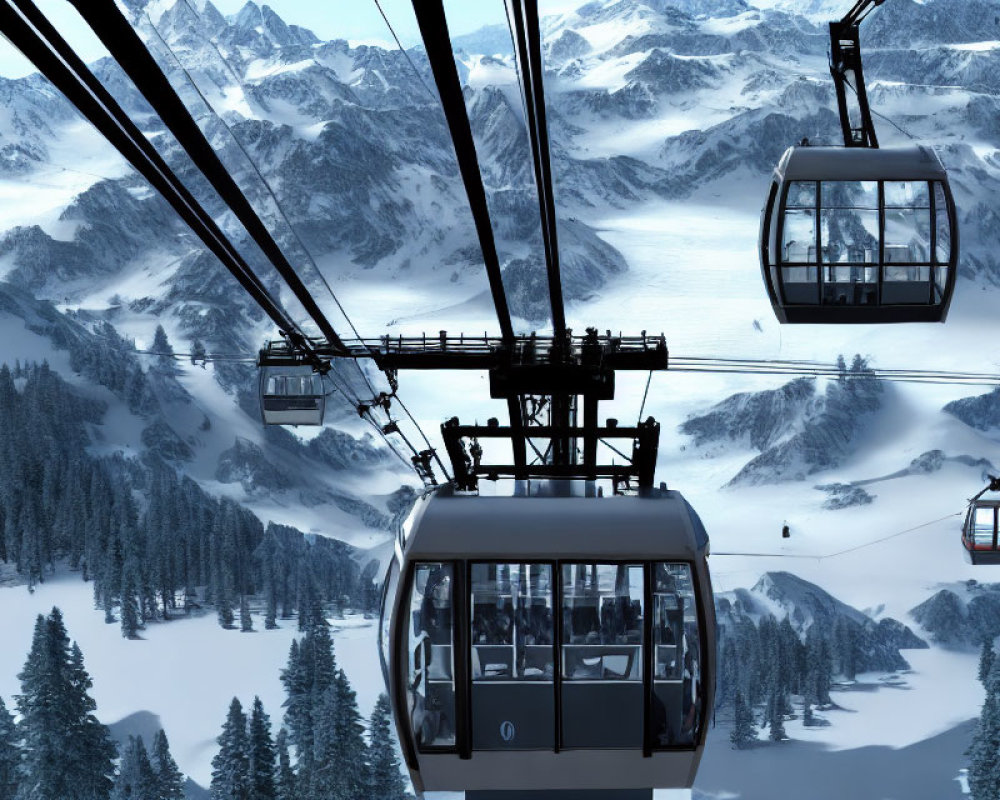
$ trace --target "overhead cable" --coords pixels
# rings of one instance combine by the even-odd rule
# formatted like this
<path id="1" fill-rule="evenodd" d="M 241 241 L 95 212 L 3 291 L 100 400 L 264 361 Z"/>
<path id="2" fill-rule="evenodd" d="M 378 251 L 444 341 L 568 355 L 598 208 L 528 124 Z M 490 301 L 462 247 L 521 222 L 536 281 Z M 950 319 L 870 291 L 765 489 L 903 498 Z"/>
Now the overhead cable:
<path id="1" fill-rule="evenodd" d="M 561 280 L 554 195 L 544 94 L 543 73 L 537 0 L 506 0 L 508 20 L 516 46 L 515 53 L 523 79 L 520 83 L 525 110 L 525 120 L 531 148 L 538 199 L 552 315 L 554 337 L 560 342 L 566 336 L 566 324 Z"/>
<path id="2" fill-rule="evenodd" d="M 490 217 L 486 194 L 465 101 L 454 58 L 442 0 L 411 0 L 448 125 L 478 237 L 502 336 L 506 340 L 512 340 L 514 334 Z"/>
<path id="3" fill-rule="evenodd" d="M 164 198 L 206 246 L 224 265 L 281 330 L 301 341 L 304 351 L 311 355 L 312 350 L 299 328 L 273 297 L 209 215 L 195 199 L 107 91 L 30 0 L 0 0 L 0 31 L 49 79 L 122 155 Z"/>
<path id="4" fill-rule="evenodd" d="M 834 558 L 858 551 L 914 532 L 949 519 L 962 516 L 963 511 L 948 514 L 940 518 L 919 524 L 906 529 L 835 552 L 824 554 L 805 554 L 765 552 L 714 551 L 710 554 L 713 557 L 776 558 L 785 558 L 821 561 Z"/>
<path id="5" fill-rule="evenodd" d="M 344 349 L 341 340 L 248 200 L 234 180 L 149 52 L 113 0 L 69 0 L 136 86 L 212 186 L 264 253 L 333 348 Z"/>
<path id="6" fill-rule="evenodd" d="M 287 215 L 273 188 L 254 159 L 225 119 L 218 112 L 198 85 L 191 73 L 184 65 L 147 14 L 145 18 L 161 45 L 172 58 L 185 77 L 189 85 L 198 96 L 204 105 L 227 133 L 268 194 L 279 216 L 295 240 L 300 251 L 327 291 L 342 316 L 356 337 L 360 340 L 360 334 L 313 257 Z M 354 367 L 373 396 L 377 393 L 364 371 L 355 360 Z M 215 44 L 206 38 L 206 42 L 214 51 L 221 62 L 229 68 L 228 62 Z M 235 72 L 230 67 L 230 72 L 245 95 L 246 88 Z M 188 4 L 188 8 L 197 15 L 197 12 Z M 336 369 L 335 365 L 331 365 L 331 369 Z"/>
<path id="7" fill-rule="evenodd" d="M 373 0 L 378 10 L 396 43 L 397 47 L 409 64 L 418 80 L 423 87 L 432 99 L 436 101 L 437 97 L 427 84 L 414 63 L 406 49 L 404 48 L 379 0 Z"/>

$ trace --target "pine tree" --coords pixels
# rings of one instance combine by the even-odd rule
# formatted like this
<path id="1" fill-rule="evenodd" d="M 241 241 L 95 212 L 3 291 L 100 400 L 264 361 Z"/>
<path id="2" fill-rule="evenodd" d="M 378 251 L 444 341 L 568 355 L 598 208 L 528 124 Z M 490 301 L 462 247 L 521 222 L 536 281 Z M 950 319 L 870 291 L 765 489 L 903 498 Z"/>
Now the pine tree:
<path id="1" fill-rule="evenodd" d="M 730 738 L 732 745 L 737 749 L 746 749 L 757 739 L 754 721 L 753 713 L 744 700 L 741 692 L 737 691 L 734 702 L 734 723 Z"/>
<path id="2" fill-rule="evenodd" d="M 172 369 L 174 365 L 173 359 L 174 355 L 174 350 L 170 344 L 166 333 L 162 325 L 157 325 L 155 330 L 152 348 L 153 352 L 157 354 L 157 362 L 158 366 L 166 367 Z"/>
<path id="3" fill-rule="evenodd" d="M 121 608 L 120 612 L 122 637 L 129 639 L 138 639 L 138 630 L 142 627 L 141 614 L 138 600 L 139 588 L 139 582 L 138 578 L 139 568 L 136 557 L 130 556 L 126 561 L 122 573 L 122 579 L 120 596 Z"/>
<path id="4" fill-rule="evenodd" d="M 276 800 L 275 772 L 275 748 L 271 737 L 269 716 L 265 713 L 259 697 L 255 697 L 249 722 L 249 777 L 251 793 L 249 797 L 253 800 Z"/>
<path id="5" fill-rule="evenodd" d="M 806 698 L 815 705 L 829 705 L 832 701 L 829 694 L 832 671 L 832 660 L 829 642 L 817 629 L 815 625 L 809 628 L 806 637 L 806 666 L 807 670 L 805 692 Z"/>
<path id="6" fill-rule="evenodd" d="M 160 800 L 157 794 L 157 779 L 141 736 L 137 737 L 130 736 L 121 759 L 110 800 Z"/>
<path id="7" fill-rule="evenodd" d="M 240 594 L 240 626 L 241 632 L 252 632 L 253 626 L 249 603 L 249 597 L 245 594 Z"/>
<path id="8" fill-rule="evenodd" d="M 185 796 L 184 787 L 184 778 L 170 752 L 167 737 L 164 730 L 160 729 L 155 735 L 152 750 L 152 759 L 157 782 L 157 800 L 183 800 Z"/>
<path id="9" fill-rule="evenodd" d="M 968 778 L 971 797 L 975 800 L 994 800 L 1000 796 L 1000 775 L 998 771 L 997 753 L 1000 752 L 1000 710 L 996 694 L 988 692 L 972 742 L 966 754 L 970 757 L 968 772 Z"/>
<path id="10" fill-rule="evenodd" d="M 283 727 L 279 730 L 275 743 L 278 764 L 275 779 L 275 800 L 298 800 L 299 796 L 296 791 L 296 776 L 291 764 L 288 747 L 288 730 Z"/>
<path id="11" fill-rule="evenodd" d="M 337 673 L 334 689 L 336 697 L 335 733 L 337 748 L 338 777 L 343 788 L 341 796 L 342 800 L 350 800 L 364 796 L 370 781 L 367 766 L 367 748 L 364 738 L 364 730 L 356 699 L 356 695 L 348 680 L 345 672 L 341 669 Z"/>
<path id="12" fill-rule="evenodd" d="M 231 702 L 227 718 L 217 742 L 220 746 L 219 753 L 212 759 L 211 800 L 250 800 L 250 780 L 249 749 L 247 735 L 247 720 L 239 700 L 234 697 Z"/>
<path id="13" fill-rule="evenodd" d="M 21 758 L 20 739 L 13 716 L 7 709 L 1 697 L 0 700 L 0 800 L 13 800 L 17 791 Z"/>
<path id="14" fill-rule="evenodd" d="M 778 681 L 773 680 L 768 702 L 768 714 L 767 719 L 770 740 L 776 742 L 784 740 L 786 736 L 783 724 L 783 717 L 785 701 L 784 694 Z"/>
<path id="15" fill-rule="evenodd" d="M 38 615 L 31 648 L 23 670 L 18 677 L 21 682 L 21 694 L 15 698 L 21 717 L 20 728 L 24 743 L 23 773 L 17 797 L 23 800 L 38 798 L 58 798 L 62 800 L 100 800 L 108 797 L 112 784 L 116 752 L 108 731 L 93 715 L 96 705 L 87 692 L 92 683 L 83 665 L 82 653 L 75 644 L 71 646 L 59 610 L 54 607 L 48 618 Z"/>
<path id="16" fill-rule="evenodd" d="M 285 720 L 289 730 L 291 743 L 295 746 L 298 755 L 297 768 L 297 778 L 300 786 L 309 786 L 313 779 L 313 767 L 316 756 L 315 736 L 317 728 L 317 714 L 327 690 L 334 685 L 337 677 L 337 669 L 329 627 L 321 613 L 300 614 L 300 621 L 304 616 L 307 621 L 307 634 L 299 641 L 293 641 L 290 650 L 288 665 L 280 675 L 287 695 Z"/>
<path id="17" fill-rule="evenodd" d="M 370 787 L 367 797 L 371 800 L 402 800 L 406 795 L 405 785 L 401 772 L 394 739 L 391 732 L 391 711 L 388 697 L 384 693 L 379 696 L 371 716 L 369 738 L 369 763 Z"/>
<path id="18" fill-rule="evenodd" d="M 992 643 L 989 639 L 984 639 L 982 643 L 981 652 L 978 670 L 978 677 L 981 683 L 985 686 L 995 658 L 995 654 Z"/>
<path id="19" fill-rule="evenodd" d="M 312 749 L 310 753 L 300 753 L 298 776 L 300 788 L 310 796 L 327 800 L 345 800 L 344 791 L 346 784 L 345 776 L 339 773 L 342 762 L 340 743 L 337 738 L 337 697 L 335 687 L 330 686 L 318 697 L 312 710 L 313 729 L 311 737 Z"/>

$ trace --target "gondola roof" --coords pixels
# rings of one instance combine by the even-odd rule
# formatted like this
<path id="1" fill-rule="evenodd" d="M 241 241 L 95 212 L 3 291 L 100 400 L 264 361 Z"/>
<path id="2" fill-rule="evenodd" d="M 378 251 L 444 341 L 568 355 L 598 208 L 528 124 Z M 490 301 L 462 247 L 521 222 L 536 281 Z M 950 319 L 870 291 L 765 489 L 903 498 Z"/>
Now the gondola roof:
<path id="1" fill-rule="evenodd" d="M 420 559 L 483 559 L 509 557 L 513 554 L 522 559 L 662 559 L 667 552 L 674 559 L 695 560 L 709 541 L 699 517 L 678 492 L 653 488 L 639 496 L 611 496 L 603 497 L 513 496 L 505 497 L 465 496 L 446 486 L 438 490 L 411 523 L 418 534 L 407 538 L 408 556 Z"/>
<path id="2" fill-rule="evenodd" d="M 924 146 L 911 146 L 875 149 L 819 146 L 799 146 L 786 149 L 775 171 L 780 180 L 947 180 L 947 173 L 936 153 L 931 148 Z"/>

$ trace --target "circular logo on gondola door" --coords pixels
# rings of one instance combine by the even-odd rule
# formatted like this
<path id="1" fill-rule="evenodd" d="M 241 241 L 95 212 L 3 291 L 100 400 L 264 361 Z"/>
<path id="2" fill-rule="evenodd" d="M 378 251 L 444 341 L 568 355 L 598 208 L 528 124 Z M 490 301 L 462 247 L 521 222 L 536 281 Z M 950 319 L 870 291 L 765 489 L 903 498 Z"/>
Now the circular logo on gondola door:
<path id="1" fill-rule="evenodd" d="M 510 721 L 503 721 L 500 726 L 500 734 L 504 742 L 508 743 L 514 740 L 516 733 L 515 725 Z"/>

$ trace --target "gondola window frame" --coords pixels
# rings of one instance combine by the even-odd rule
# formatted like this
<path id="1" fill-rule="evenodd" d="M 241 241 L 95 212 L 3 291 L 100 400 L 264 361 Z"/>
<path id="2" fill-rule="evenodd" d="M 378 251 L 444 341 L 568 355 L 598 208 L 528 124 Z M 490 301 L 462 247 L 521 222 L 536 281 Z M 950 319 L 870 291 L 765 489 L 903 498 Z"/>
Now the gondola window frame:
<path id="1" fill-rule="evenodd" d="M 780 307 L 829 307 L 837 304 L 824 301 L 825 269 L 836 267 L 837 263 L 825 261 L 822 216 L 825 206 L 823 198 L 824 184 L 837 182 L 852 183 L 873 183 L 877 185 L 878 205 L 878 262 L 872 265 L 876 270 L 877 286 L 876 301 L 871 307 L 883 308 L 930 307 L 942 305 L 949 296 L 955 280 L 954 254 L 958 236 L 958 230 L 953 199 L 944 181 L 939 179 L 899 179 L 871 178 L 840 181 L 833 179 L 798 179 L 772 180 L 767 202 L 764 207 L 761 234 L 761 249 L 767 271 L 767 290 Z M 927 188 L 928 205 L 910 209 L 927 211 L 929 240 L 926 261 L 886 261 L 886 211 L 906 208 L 885 201 L 885 183 L 925 184 Z M 929 297 L 925 300 L 906 302 L 884 302 L 884 287 L 887 267 L 922 268 L 929 269 Z M 789 212 L 812 211 L 814 260 L 786 261 L 785 246 L 786 223 Z M 804 286 L 808 282 L 787 280 L 787 271 L 791 269 L 816 270 L 815 301 L 789 300 L 788 283 Z M 788 204 L 793 184 L 814 184 L 815 205 Z M 939 240 L 947 239 L 947 253 L 940 254 Z M 850 308 L 869 304 L 848 304 Z M 911 281 L 888 281 L 905 284 Z"/>
<path id="2" fill-rule="evenodd" d="M 654 660 L 652 606 L 656 564 L 684 565 L 694 586 L 698 580 L 697 565 L 689 559 L 671 558 L 579 559 L 527 559 L 509 554 L 498 554 L 494 557 L 470 559 L 425 559 L 409 561 L 400 573 L 400 602 L 395 612 L 407 615 L 406 624 L 398 626 L 395 654 L 406 659 L 406 670 L 393 667 L 398 690 L 407 701 L 402 747 L 404 758 L 411 767 L 418 763 L 420 755 L 453 754 L 465 759 L 473 757 L 472 739 L 471 694 L 473 685 L 471 663 L 472 563 L 516 563 L 526 565 L 548 565 L 551 569 L 551 588 L 553 604 L 553 679 L 549 684 L 553 690 L 555 736 L 551 752 L 595 749 L 586 747 L 566 747 L 563 734 L 562 660 L 563 566 L 590 562 L 613 566 L 640 566 L 642 570 L 643 617 L 640 657 L 642 697 L 640 712 L 641 751 L 646 758 L 657 752 L 689 752 L 697 749 L 705 739 L 709 715 L 707 691 L 701 691 L 692 701 L 700 706 L 688 744 L 656 744 L 650 711 L 654 690 Z M 451 602 L 454 743 L 431 745 L 418 743 L 409 698 L 411 607 L 418 568 L 429 565 L 450 566 L 452 575 Z M 700 592 L 694 590 L 693 597 L 696 612 L 698 669 L 703 672 L 707 655 L 705 650 L 708 614 L 715 611 L 702 606 Z"/>

